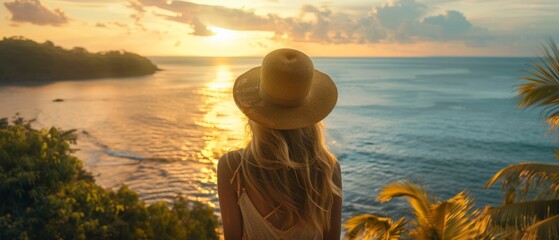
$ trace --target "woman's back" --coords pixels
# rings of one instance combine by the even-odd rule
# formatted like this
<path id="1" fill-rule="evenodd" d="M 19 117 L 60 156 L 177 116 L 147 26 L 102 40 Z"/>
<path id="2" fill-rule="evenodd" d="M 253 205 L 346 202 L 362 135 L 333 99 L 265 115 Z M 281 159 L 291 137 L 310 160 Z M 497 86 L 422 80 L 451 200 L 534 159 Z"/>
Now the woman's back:
<path id="1" fill-rule="evenodd" d="M 237 106 L 247 116 L 251 134 L 251 138 L 245 149 L 228 153 L 218 160 L 218 191 L 225 239 L 328 239 L 339 239 L 341 223 L 341 181 L 339 164 L 336 159 L 328 150 L 325 143 L 321 121 L 331 112 L 337 102 L 337 89 L 332 79 L 327 75 L 315 69 L 311 59 L 303 53 L 292 49 L 279 49 L 268 54 L 264 59 L 261 67 L 255 67 L 238 77 L 233 87 L 233 97 Z"/>
<path id="2" fill-rule="evenodd" d="M 302 239 L 300 240 L 322 239 L 322 231 L 317 232 L 309 231 L 309 229 L 301 228 L 300 225 L 294 224 L 288 225 L 285 220 L 286 215 L 280 211 L 278 207 L 271 206 L 257 190 L 245 186 L 241 178 L 240 163 L 241 159 L 232 159 L 236 164 L 237 171 L 234 174 L 234 182 L 237 186 L 238 205 L 241 211 L 243 218 L 243 223 L 244 239 Z M 240 153 L 233 151 L 232 156 L 241 157 Z"/>
<path id="3" fill-rule="evenodd" d="M 258 211 L 246 193 L 247 192 L 242 192 L 238 200 L 239 207 L 243 216 L 243 223 L 244 239 L 274 239 L 279 240 L 281 239 L 306 240 L 322 239 L 322 232 L 314 232 L 304 228 L 297 224 L 286 228 L 279 228 L 268 220 L 268 216 L 274 215 L 275 210 L 265 216 L 264 216 Z M 281 219 L 281 217 L 277 217 L 276 219 Z"/>
<path id="4" fill-rule="evenodd" d="M 312 231 L 299 224 L 287 224 L 286 220 L 286 214 L 281 212 L 279 207 L 271 205 L 260 192 L 252 187 L 247 186 L 242 179 L 241 161 L 242 155 L 239 151 L 232 151 L 220 158 L 218 170 L 218 178 L 226 179 L 230 178 L 228 186 L 229 190 L 234 187 L 236 191 L 237 203 L 242 219 L 242 226 L 241 230 L 243 239 L 287 239 L 303 240 L 328 239 L 327 236 L 335 236 L 330 239 L 336 239 L 339 234 L 339 230 L 336 234 L 336 227 L 331 231 Z M 342 210 L 338 207 L 333 209 L 332 218 L 333 222 L 331 224 L 334 226 L 341 224 L 335 216 L 340 215 Z M 337 165 L 334 177 L 337 186 L 341 188 L 341 180 L 340 176 L 339 165 Z M 341 197 L 338 201 L 336 205 L 341 205 Z"/>

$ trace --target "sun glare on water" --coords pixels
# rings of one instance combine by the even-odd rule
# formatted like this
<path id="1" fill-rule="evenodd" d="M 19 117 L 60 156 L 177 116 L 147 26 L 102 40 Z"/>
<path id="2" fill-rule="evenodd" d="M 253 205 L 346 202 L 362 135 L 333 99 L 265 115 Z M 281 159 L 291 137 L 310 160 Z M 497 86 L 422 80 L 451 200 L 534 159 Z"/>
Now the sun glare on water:
<path id="1" fill-rule="evenodd" d="M 246 120 L 236 106 L 231 95 L 231 91 L 235 79 L 230 66 L 224 64 L 215 67 L 215 78 L 208 82 L 204 88 L 200 89 L 204 102 L 200 110 L 205 113 L 203 117 L 197 124 L 206 128 L 204 137 L 205 142 L 205 146 L 202 150 L 198 159 L 203 162 L 212 163 L 217 164 L 217 159 L 229 150 L 242 147 L 245 136 L 245 127 Z"/>

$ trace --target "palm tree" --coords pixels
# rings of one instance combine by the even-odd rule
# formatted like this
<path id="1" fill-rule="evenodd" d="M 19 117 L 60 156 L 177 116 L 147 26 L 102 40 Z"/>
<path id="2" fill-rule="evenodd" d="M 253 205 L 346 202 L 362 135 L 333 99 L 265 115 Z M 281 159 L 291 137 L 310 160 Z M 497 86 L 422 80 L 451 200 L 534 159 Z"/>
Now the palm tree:
<path id="1" fill-rule="evenodd" d="M 344 226 L 348 231 L 346 235 L 347 239 L 364 239 L 387 240 L 398 240 L 405 231 L 406 220 L 402 218 L 397 221 L 393 221 L 390 217 L 383 217 L 371 214 L 363 214 L 351 218 L 347 220 Z"/>
<path id="2" fill-rule="evenodd" d="M 513 229 L 512 238 L 517 239 L 556 239 L 559 234 L 559 165 L 555 164 L 532 163 L 527 162 L 511 165 L 501 170 L 492 177 L 486 185 L 487 188 L 499 181 L 503 182 L 502 188 L 505 193 L 506 191 L 504 205 L 488 210 L 493 226 L 500 229 Z M 542 45 L 541 50 L 543 57 L 539 57 L 537 62 L 533 63 L 533 70 L 529 72 L 529 76 L 522 78 L 528 82 L 521 84 L 518 88 L 521 99 L 518 106 L 522 108 L 534 107 L 544 107 L 543 112 L 546 117 L 546 121 L 550 126 L 549 132 L 557 131 L 559 127 L 559 50 L 554 41 L 550 39 L 546 45 Z M 555 150 L 555 156 L 559 161 L 559 151 Z"/>
<path id="3" fill-rule="evenodd" d="M 547 46 L 543 44 L 540 49 L 543 56 L 539 56 L 537 61 L 532 64 L 533 69 L 529 71 L 529 75 L 523 78 L 526 82 L 518 86 L 519 95 L 521 99 L 517 107 L 526 108 L 531 106 L 544 107 L 544 113 L 546 116 L 546 120 L 550 125 L 551 129 L 556 129 L 559 125 L 559 49 L 553 40 L 550 38 L 547 42 Z"/>
<path id="4" fill-rule="evenodd" d="M 491 218 L 492 226 L 496 232 L 507 235 L 514 239 L 556 239 L 559 234 L 559 165 L 535 163 L 520 163 L 506 167 L 493 176 L 486 185 L 488 187 L 499 181 L 503 182 L 502 189 L 506 192 L 505 197 L 504 205 L 499 207 L 489 209 L 487 212 Z M 555 157 L 559 157 L 557 153 Z"/>
<path id="5" fill-rule="evenodd" d="M 405 197 L 414 213 L 415 219 L 410 221 L 402 219 L 395 221 L 389 218 L 368 214 L 359 215 L 348 220 L 344 226 L 347 230 L 346 238 L 351 239 L 359 238 L 362 239 L 379 239 L 386 240 L 397 239 L 402 235 L 410 237 L 414 239 L 454 239 L 458 240 L 467 239 L 475 239 L 481 237 L 485 230 L 487 223 L 487 219 L 478 211 L 473 209 L 474 202 L 465 192 L 461 192 L 449 199 L 444 201 L 439 201 L 429 197 L 426 190 L 419 186 L 406 180 L 391 183 L 384 187 L 380 192 L 377 200 L 381 202 L 386 202 L 391 200 L 395 197 Z"/>

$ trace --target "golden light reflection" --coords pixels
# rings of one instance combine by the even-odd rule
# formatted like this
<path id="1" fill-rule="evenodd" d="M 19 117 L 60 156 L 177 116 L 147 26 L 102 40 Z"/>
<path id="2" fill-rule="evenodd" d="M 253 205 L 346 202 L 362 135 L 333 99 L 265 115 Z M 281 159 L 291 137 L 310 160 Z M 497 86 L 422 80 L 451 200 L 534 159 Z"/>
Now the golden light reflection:
<path id="1" fill-rule="evenodd" d="M 225 64 L 216 66 L 215 73 L 215 77 L 200 90 L 203 100 L 200 111 L 205 113 L 201 120 L 195 123 L 205 128 L 203 139 L 204 141 L 204 147 L 198 154 L 197 159 L 202 162 L 213 164 L 213 169 L 202 168 L 207 177 L 206 180 L 210 183 L 217 183 L 216 169 L 218 158 L 230 150 L 237 149 L 243 146 L 246 134 L 245 129 L 246 119 L 234 103 L 232 96 L 232 89 L 235 78 L 228 65 Z"/>

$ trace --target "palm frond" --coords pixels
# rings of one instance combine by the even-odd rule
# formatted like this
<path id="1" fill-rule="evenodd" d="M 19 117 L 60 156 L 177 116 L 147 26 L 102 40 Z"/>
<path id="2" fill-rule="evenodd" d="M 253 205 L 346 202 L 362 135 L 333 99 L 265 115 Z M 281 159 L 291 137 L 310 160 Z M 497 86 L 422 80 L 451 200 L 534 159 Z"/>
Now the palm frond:
<path id="1" fill-rule="evenodd" d="M 482 209 L 475 210 L 473 214 L 475 216 L 474 221 L 472 227 L 477 230 L 478 235 L 475 239 L 493 240 L 496 239 L 511 239 L 514 234 L 516 229 L 511 227 L 511 228 L 500 227 L 492 224 L 492 220 L 491 216 L 489 212 L 491 208 L 487 206 Z"/>
<path id="2" fill-rule="evenodd" d="M 504 227 L 496 225 L 491 225 L 485 233 L 484 235 L 477 239 L 506 240 L 513 240 L 519 239 L 518 234 L 520 233 L 516 228 L 512 227 Z M 486 236 L 489 231 L 491 235 Z"/>
<path id="3" fill-rule="evenodd" d="M 556 239 L 559 235 L 559 215 L 555 215 L 544 220 L 540 221 L 526 229 L 523 233 L 522 239 Z"/>
<path id="4" fill-rule="evenodd" d="M 346 238 L 349 239 L 360 239 L 383 240 L 397 240 L 400 236 L 405 230 L 406 221 L 402 218 L 395 222 L 390 218 L 386 217 L 382 217 L 371 214 L 363 214 L 351 218 L 347 220 L 343 227 L 347 229 Z"/>
<path id="5" fill-rule="evenodd" d="M 439 239 L 458 239 L 456 240 L 465 239 L 474 239 L 481 235 L 482 233 L 476 224 L 476 217 L 480 213 L 476 211 L 472 211 L 474 204 L 473 199 L 464 192 L 460 192 L 455 196 L 448 200 L 439 202 L 431 206 L 431 221 L 432 226 L 437 233 Z"/>
<path id="6" fill-rule="evenodd" d="M 545 44 L 541 44 L 540 50 L 543 57 L 539 57 L 540 61 L 544 63 L 543 65 L 545 66 L 547 71 L 555 80 L 559 80 L 559 50 L 553 39 L 552 40 L 551 38 L 547 40 L 547 48 Z"/>
<path id="7" fill-rule="evenodd" d="M 559 165 L 536 163 L 522 163 L 511 165 L 501 170 L 497 173 L 486 183 L 486 187 L 489 187 L 498 181 L 503 181 L 502 190 L 506 192 L 506 196 L 505 205 L 516 201 L 525 199 L 530 196 L 534 196 L 534 199 L 543 199 L 551 197 L 555 198 L 559 196 Z"/>
<path id="8" fill-rule="evenodd" d="M 514 227 L 519 230 L 527 229 L 529 226 L 547 218 L 559 215 L 559 199 L 553 199 L 551 200 L 542 200 L 530 201 L 515 203 L 493 208 L 492 208 L 487 212 L 491 217 L 492 224 L 504 227 Z"/>
<path id="9" fill-rule="evenodd" d="M 521 99 L 517 107 L 526 108 L 532 106 L 557 106 L 559 103 L 559 49 L 553 40 L 549 39 L 546 44 L 542 44 L 541 49 L 541 57 L 538 57 L 538 61 L 532 63 L 532 69 L 529 73 L 529 75 L 523 78 L 526 82 L 518 86 L 518 91 Z M 553 107 L 543 111 L 547 118 L 547 122 L 551 124 L 552 129 L 556 129 L 559 123 L 559 121 L 553 121 L 553 117 L 559 116 L 559 109 L 554 107 Z"/>
<path id="10" fill-rule="evenodd" d="M 407 180 L 402 180 L 400 181 L 392 182 L 384 187 L 380 192 L 377 198 L 378 201 L 382 202 L 386 202 L 391 200 L 395 197 L 405 197 L 412 208 L 416 216 L 419 225 L 428 224 L 430 218 L 430 201 L 428 197 L 427 192 L 421 187 Z"/>

